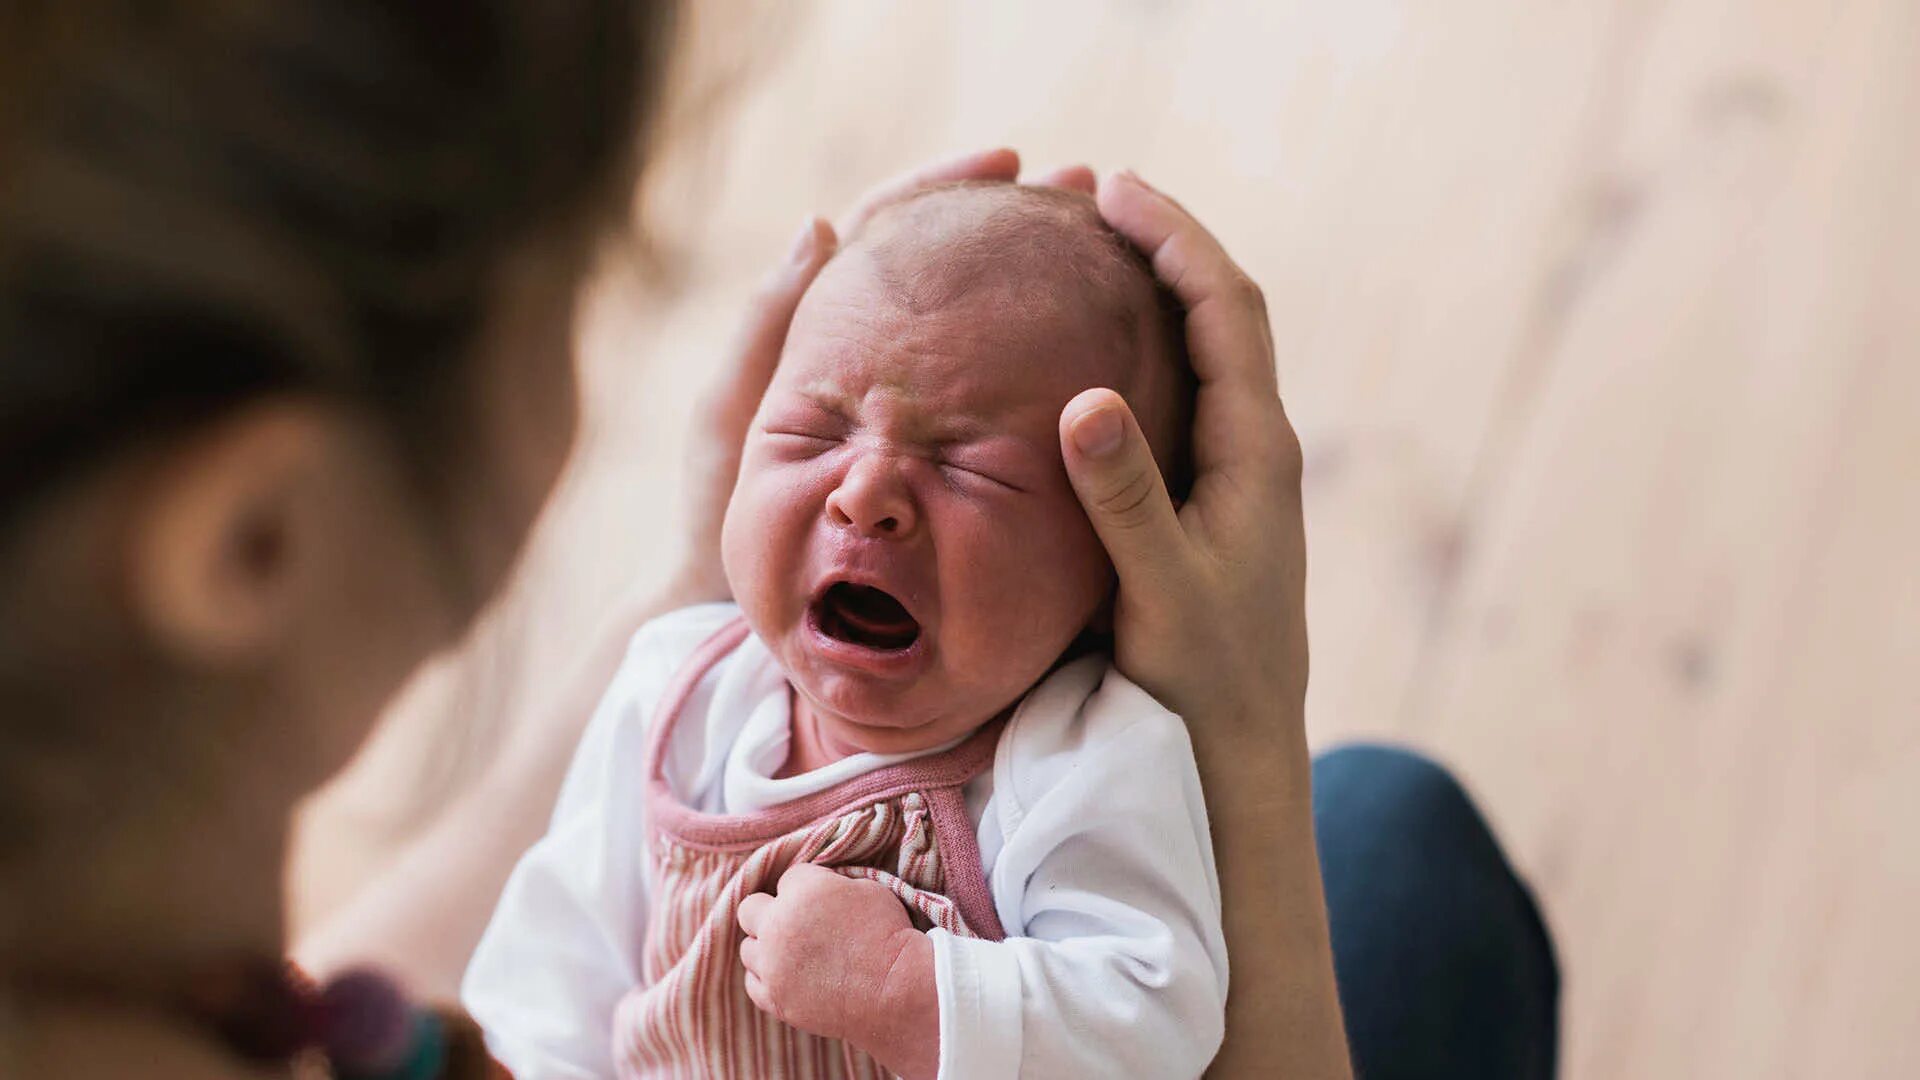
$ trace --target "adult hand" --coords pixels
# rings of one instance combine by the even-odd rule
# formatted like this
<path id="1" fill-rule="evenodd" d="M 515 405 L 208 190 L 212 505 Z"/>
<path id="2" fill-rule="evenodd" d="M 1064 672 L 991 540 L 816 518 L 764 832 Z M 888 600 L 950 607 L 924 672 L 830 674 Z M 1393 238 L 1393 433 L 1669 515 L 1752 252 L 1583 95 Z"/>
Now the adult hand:
<path id="1" fill-rule="evenodd" d="M 1105 388 L 1086 391 L 1067 404 L 1059 421 L 1062 450 L 1071 480 L 1119 575 L 1114 647 L 1119 668 L 1187 719 L 1206 798 L 1222 893 L 1222 913 L 1234 970 L 1224 1045 L 1207 1074 L 1210 1080 L 1268 1077 L 1285 1060 L 1291 1076 L 1347 1080 L 1351 1075 L 1336 989 L 1313 829 L 1309 766 L 1302 723 L 1308 661 L 1304 606 L 1305 553 L 1300 493 L 1301 451 L 1280 399 L 1264 300 L 1258 288 L 1183 207 L 1124 172 L 1102 181 L 1096 194 L 1104 219 L 1150 257 L 1156 273 L 1186 306 L 1186 339 L 1198 386 L 1193 431 L 1195 479 L 1187 502 L 1175 510 L 1137 423 L 1120 396 Z"/>
<path id="2" fill-rule="evenodd" d="M 721 525 L 738 470 L 746 432 L 776 368 L 795 309 L 808 286 L 838 246 L 839 238 L 854 233 L 879 209 L 922 187 L 965 180 L 1017 180 L 1021 161 L 1011 149 L 993 149 L 946 160 L 902 174 L 869 190 L 835 226 L 817 217 L 805 222 L 786 260 L 765 277 L 750 303 L 742 330 L 721 360 L 719 376 L 697 409 L 687 454 L 686 498 L 679 568 L 671 586 L 673 605 L 728 598 L 729 591 L 719 559 Z M 1095 175 L 1084 166 L 1068 166 L 1043 174 L 1029 182 L 1094 192 Z"/>
<path id="3" fill-rule="evenodd" d="M 1120 585 L 1115 617 L 1116 661 L 1122 671 L 1180 714 L 1215 725 L 1255 724 L 1278 703 L 1291 702 L 1296 717 L 1305 692 L 1308 659 L 1304 609 L 1305 554 L 1300 495 L 1301 449 L 1279 398 L 1273 348 L 1263 295 L 1209 232 L 1175 202 L 1125 171 L 1105 178 L 1096 195 L 1103 217 L 1150 258 L 1155 272 L 1186 307 L 1186 338 L 1198 385 L 1192 432 L 1195 476 L 1189 499 L 1176 512 L 1137 421 L 1117 392 L 1088 389 L 1065 406 L 1060 423 L 1062 451 L 1073 486 L 1116 567 Z"/>

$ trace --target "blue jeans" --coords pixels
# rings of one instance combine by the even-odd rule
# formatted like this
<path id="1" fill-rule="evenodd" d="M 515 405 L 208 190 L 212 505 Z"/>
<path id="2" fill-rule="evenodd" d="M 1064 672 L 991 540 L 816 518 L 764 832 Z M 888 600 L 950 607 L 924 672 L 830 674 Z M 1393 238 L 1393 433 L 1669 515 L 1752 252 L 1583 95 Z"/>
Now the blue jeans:
<path id="1" fill-rule="evenodd" d="M 1314 815 L 1338 984 L 1355 1070 L 1360 1080 L 1406 1080 L 1548 1078 L 1555 1074 L 1559 975 L 1552 945 L 1530 893 L 1515 875 L 1472 802 L 1445 769 L 1407 750 L 1357 744 L 1327 752 L 1313 762 Z"/>

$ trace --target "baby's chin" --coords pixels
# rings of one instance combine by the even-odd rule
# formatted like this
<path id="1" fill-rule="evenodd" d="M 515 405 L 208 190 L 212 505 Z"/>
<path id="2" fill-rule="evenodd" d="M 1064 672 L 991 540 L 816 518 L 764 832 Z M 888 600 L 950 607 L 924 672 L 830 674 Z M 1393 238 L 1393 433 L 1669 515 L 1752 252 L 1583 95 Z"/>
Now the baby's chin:
<path id="1" fill-rule="evenodd" d="M 819 686 L 803 676 L 796 678 L 790 671 L 789 676 L 815 720 L 821 736 L 840 752 L 863 752 L 888 755 L 920 752 L 938 747 L 969 733 L 991 718 L 992 714 L 976 717 L 930 706 L 929 702 L 916 701 L 918 687 L 890 688 L 894 692 L 879 694 L 866 687 L 835 685 L 839 680 L 828 679 L 829 686 Z"/>
<path id="2" fill-rule="evenodd" d="M 846 751 L 890 755 L 917 753 L 933 749 L 971 731 L 976 724 L 954 733 L 942 725 L 932 724 L 915 727 L 881 727 L 860 725 L 842 718 L 821 717 L 823 735 L 833 744 Z"/>
<path id="3" fill-rule="evenodd" d="M 904 701 L 893 707 L 869 700 L 867 694 L 827 691 L 823 694 L 812 687 L 800 686 L 799 690 L 825 733 L 835 736 L 855 749 L 883 753 L 902 752 L 943 741 L 932 733 L 950 728 L 939 715 L 919 714 Z"/>

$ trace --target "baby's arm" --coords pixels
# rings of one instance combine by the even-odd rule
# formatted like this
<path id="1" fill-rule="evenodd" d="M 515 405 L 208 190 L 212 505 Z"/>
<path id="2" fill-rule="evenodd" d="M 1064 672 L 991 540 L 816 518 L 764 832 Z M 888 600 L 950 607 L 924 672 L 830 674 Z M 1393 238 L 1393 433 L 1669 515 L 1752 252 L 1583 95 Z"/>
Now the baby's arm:
<path id="1" fill-rule="evenodd" d="M 586 730 L 563 787 L 548 832 L 518 863 L 466 972 L 461 991 L 462 1002 L 487 1033 L 491 1053 L 523 1080 L 582 1079 L 613 1076 L 612 1021 L 619 998 L 641 982 L 637 964 L 648 913 L 642 816 L 649 713 L 682 657 L 732 614 L 730 608 L 707 607 L 673 613 L 642 628 Z"/>
<path id="2" fill-rule="evenodd" d="M 739 952 L 747 973 L 747 992 L 757 1006 L 786 1024 L 860 1047 L 902 1080 L 934 1080 L 938 1068 L 939 1012 L 932 941 L 912 926 L 903 904 L 883 885 L 802 863 L 782 874 L 774 896 L 761 893 L 745 898 L 738 909 L 738 922 L 747 935 Z"/>
<path id="3" fill-rule="evenodd" d="M 1218 885 L 1198 775 L 1184 725 L 1133 684 L 1109 672 L 1102 683 L 1073 714 L 1034 699 L 1031 713 L 1017 717 L 995 768 L 994 814 L 1007 841 L 995 858 L 991 885 L 1011 938 L 998 944 L 933 931 L 941 1000 L 941 1078 L 1112 1076 L 1185 1078 L 1199 1076 L 1219 1047 L 1224 1027 L 1227 968 Z M 1077 669 L 1051 679 L 1034 697 L 1066 689 Z"/>
<path id="4" fill-rule="evenodd" d="M 1180 721 L 1122 678 L 1112 674 L 1077 712 L 1036 701 L 1009 729 L 989 811 L 1006 840 L 995 863 L 996 897 L 1010 885 L 1019 895 L 1016 935 L 1001 943 L 914 931 L 901 904 L 886 888 L 812 867 L 795 867 L 780 881 L 778 897 L 752 897 L 739 913 L 750 938 L 741 951 L 755 1003 L 790 1024 L 860 1046 L 907 1080 L 1075 1076 L 1191 1077 L 1200 1075 L 1219 1046 L 1223 1030 L 1227 962 L 1204 806 L 1189 742 Z M 1090 683 L 1066 695 L 1077 705 Z"/>
<path id="5" fill-rule="evenodd" d="M 617 1001 L 639 978 L 630 957 L 637 956 L 647 908 L 636 807 L 609 806 L 634 784 L 621 784 L 616 763 L 640 750 L 605 705 L 591 723 L 568 778 L 550 830 L 517 864 L 469 965 L 461 989 L 463 1004 L 486 1031 L 491 1053 L 518 1076 L 533 1078 L 584 1078 L 612 1075 L 611 1020 Z M 623 825 L 624 810 L 634 815 L 632 826 Z"/>

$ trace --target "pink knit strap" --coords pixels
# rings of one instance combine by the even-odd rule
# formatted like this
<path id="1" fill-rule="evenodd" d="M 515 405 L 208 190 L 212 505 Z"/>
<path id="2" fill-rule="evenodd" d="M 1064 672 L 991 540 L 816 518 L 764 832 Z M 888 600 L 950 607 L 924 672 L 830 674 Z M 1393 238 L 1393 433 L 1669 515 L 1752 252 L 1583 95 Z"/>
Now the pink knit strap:
<path id="1" fill-rule="evenodd" d="M 652 718 L 653 731 L 648 746 L 645 777 L 663 777 L 665 752 L 670 742 L 671 731 L 687 700 L 713 666 L 739 646 L 750 632 L 745 618 L 736 618 L 725 625 L 700 644 L 683 664 L 663 693 Z"/>
<path id="2" fill-rule="evenodd" d="M 946 892 L 976 937 L 997 942 L 1005 939 L 1006 933 L 998 914 L 984 870 L 976 831 L 960 787 L 933 789 L 926 794 L 933 832 L 944 861 L 944 881 Z M 1001 722 L 992 725 L 997 736 Z"/>
<path id="3" fill-rule="evenodd" d="M 959 789 L 991 765 L 1004 719 L 988 723 L 958 745 L 944 752 L 874 770 L 819 791 L 758 812 L 746 814 L 707 814 L 686 807 L 672 792 L 665 775 L 666 751 L 686 702 L 709 670 L 743 642 L 749 630 L 743 618 L 719 630 L 696 650 L 665 693 L 655 716 L 647 769 L 648 809 L 653 825 L 690 847 L 727 851 L 749 850 L 768 840 L 846 810 L 918 791 L 933 794 L 945 789 Z"/>

